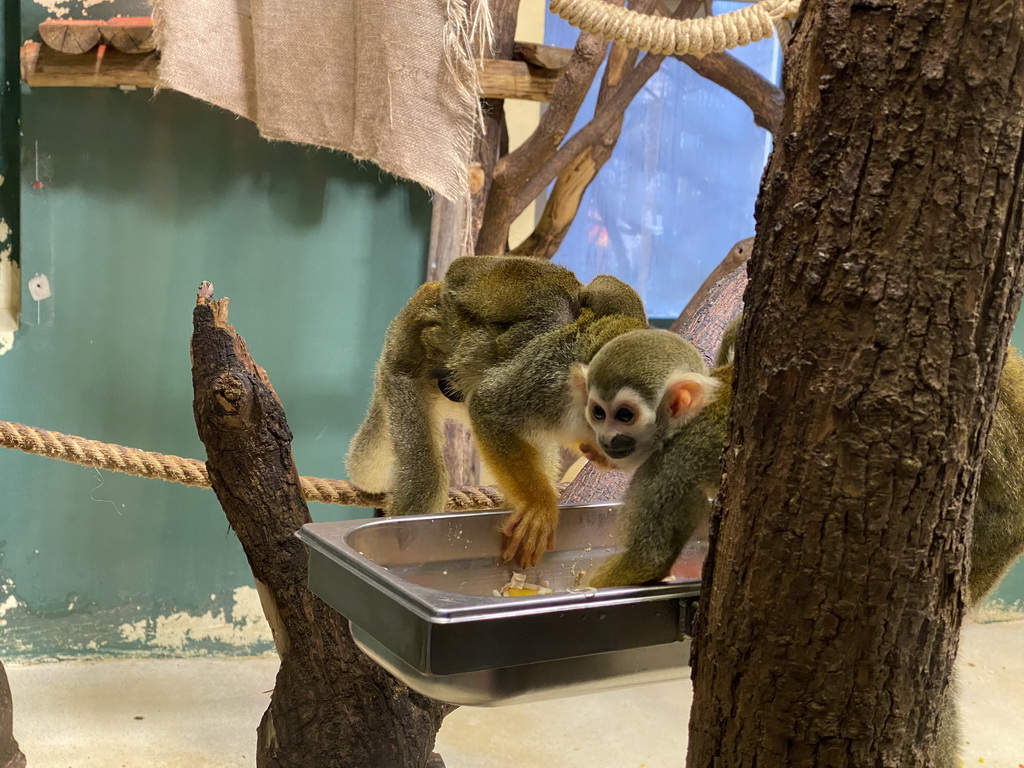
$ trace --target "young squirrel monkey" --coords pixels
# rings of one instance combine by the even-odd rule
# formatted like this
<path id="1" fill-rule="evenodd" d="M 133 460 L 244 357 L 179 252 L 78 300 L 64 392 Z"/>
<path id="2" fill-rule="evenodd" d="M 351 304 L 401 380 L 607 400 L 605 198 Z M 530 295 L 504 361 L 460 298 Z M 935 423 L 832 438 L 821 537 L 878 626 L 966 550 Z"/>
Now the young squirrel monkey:
<path id="1" fill-rule="evenodd" d="M 596 587 L 622 586 L 659 580 L 668 574 L 687 540 L 710 513 L 710 501 L 720 485 L 720 456 L 726 445 L 736 327 L 736 321 L 726 331 L 712 377 L 721 384 L 700 402 L 704 406 L 679 426 L 649 431 L 653 438 L 638 445 L 632 461 L 641 462 L 625 495 L 626 549 L 603 564 L 589 583 Z M 993 418 L 975 504 L 966 604 L 974 608 L 989 594 L 1024 551 L 1024 360 L 1016 349 L 1010 348 L 1000 379 L 998 404 Z M 671 375 L 666 375 L 660 388 L 657 377 L 671 367 L 662 357 L 673 353 L 682 364 L 692 355 L 677 344 L 674 349 L 650 332 L 625 335 L 605 346 L 586 371 L 590 408 L 597 404 L 603 412 L 642 393 L 635 412 L 644 416 L 638 421 L 671 423 Z M 955 687 L 947 695 L 938 730 L 938 765 L 948 768 L 958 765 L 960 740 Z M 614 449 L 616 436 L 606 428 L 598 443 Z M 601 421 L 588 411 L 588 419 L 600 435 Z"/>
<path id="2" fill-rule="evenodd" d="M 469 422 L 482 456 L 513 508 L 502 530 L 508 538 L 503 553 L 507 560 L 517 556 L 524 567 L 535 565 L 543 552 L 553 546 L 558 517 L 556 488 L 559 445 L 574 449 L 594 441 L 582 413 L 581 393 L 569 383 L 573 364 L 589 361 L 607 341 L 630 330 L 648 327 L 641 299 L 631 287 L 612 277 L 601 274 L 584 287 L 565 267 L 531 258 L 470 256 L 453 261 L 443 282 L 425 283 L 389 327 L 376 371 L 374 391 L 367 415 L 350 444 L 346 465 L 350 479 L 365 490 L 390 493 L 389 514 L 443 513 L 449 479 L 443 462 L 441 425 L 447 417 Z"/>
<path id="3" fill-rule="evenodd" d="M 636 469 L 623 500 L 627 548 L 602 565 L 589 582 L 594 587 L 620 586 L 659 580 L 669 573 L 685 543 L 708 517 L 711 498 L 720 483 L 719 459 L 725 444 L 732 367 L 729 363 L 708 373 L 701 354 L 686 340 L 672 332 L 648 330 L 625 334 L 606 345 L 586 369 L 587 418 L 612 469 Z"/>
<path id="4" fill-rule="evenodd" d="M 639 465 L 623 499 L 627 548 L 602 565 L 590 582 L 595 588 L 657 581 L 667 575 L 687 540 L 708 517 L 711 501 L 720 483 L 720 456 L 726 445 L 736 327 L 735 322 L 726 330 L 716 367 L 710 374 L 719 386 L 706 387 L 692 399 L 692 409 L 680 420 L 673 420 L 675 400 L 671 358 L 686 366 L 696 352 L 688 343 L 670 344 L 654 330 L 627 334 L 606 345 L 587 368 L 586 379 L 589 402 L 587 418 L 598 437 L 598 443 L 613 465 L 625 468 Z M 993 419 L 975 507 L 967 604 L 974 606 L 990 592 L 1024 549 L 1024 359 L 1011 347 L 1000 379 L 998 404 Z M 625 427 L 606 417 L 623 403 L 638 417 Z M 616 451 L 630 445 L 629 437 L 635 437 L 636 448 L 619 461 Z"/>

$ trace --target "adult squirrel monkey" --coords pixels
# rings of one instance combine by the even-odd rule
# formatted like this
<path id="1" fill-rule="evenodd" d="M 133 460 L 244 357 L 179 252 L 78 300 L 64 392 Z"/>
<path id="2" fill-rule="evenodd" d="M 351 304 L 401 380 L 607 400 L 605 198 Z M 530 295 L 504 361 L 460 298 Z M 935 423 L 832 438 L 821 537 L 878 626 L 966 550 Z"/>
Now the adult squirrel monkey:
<path id="1" fill-rule="evenodd" d="M 584 286 L 568 269 L 546 261 L 522 257 L 469 256 L 454 260 L 442 282 L 424 283 L 389 327 L 376 371 L 374 390 L 366 417 L 349 446 L 346 464 L 350 479 L 365 490 L 389 493 L 388 514 L 400 515 L 444 512 L 449 479 L 443 462 L 441 425 L 447 417 L 469 423 L 483 457 L 513 509 L 502 528 L 507 538 L 503 554 L 507 560 L 517 556 L 524 568 L 536 564 L 545 550 L 553 547 L 558 517 L 557 498 L 558 446 L 575 449 L 595 441 L 584 417 L 580 391 L 569 382 L 573 365 L 588 362 L 606 342 L 628 331 L 648 327 L 642 301 L 633 289 L 615 278 L 602 274 Z"/>
<path id="2" fill-rule="evenodd" d="M 684 367 L 696 352 L 689 343 L 671 343 L 654 330 L 627 334 L 606 345 L 586 369 L 587 418 L 610 465 L 622 468 L 638 467 L 623 499 L 627 548 L 601 566 L 589 583 L 594 587 L 605 587 L 657 581 L 668 575 L 683 546 L 710 514 L 710 501 L 721 483 L 720 457 L 726 445 L 736 327 L 736 321 L 727 329 L 711 379 L 718 383 L 695 394 L 690 412 L 681 420 L 674 417 L 675 398 L 672 360 Z M 1011 347 L 1001 376 L 997 403 L 976 498 L 967 604 L 976 605 L 994 588 L 1024 549 L 1024 358 Z M 628 425 L 595 415 L 595 407 L 607 415 L 624 403 L 638 418 Z M 615 447 L 629 445 L 633 436 L 637 447 L 619 459 Z"/>

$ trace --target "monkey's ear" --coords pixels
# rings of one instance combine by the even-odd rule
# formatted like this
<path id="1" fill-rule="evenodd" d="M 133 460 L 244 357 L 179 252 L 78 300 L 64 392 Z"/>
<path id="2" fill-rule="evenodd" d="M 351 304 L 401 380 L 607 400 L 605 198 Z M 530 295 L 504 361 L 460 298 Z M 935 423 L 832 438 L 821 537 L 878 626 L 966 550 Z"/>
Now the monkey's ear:
<path id="1" fill-rule="evenodd" d="M 577 397 L 581 399 L 585 403 L 588 395 L 587 382 L 587 373 L 588 367 L 583 364 L 576 364 L 571 367 L 570 372 L 570 381 L 573 393 Z"/>
<path id="2" fill-rule="evenodd" d="M 663 400 L 662 405 L 674 425 L 681 425 L 701 411 L 713 398 L 719 382 L 711 377 L 693 373 L 685 373 L 676 376 L 669 380 Z"/>

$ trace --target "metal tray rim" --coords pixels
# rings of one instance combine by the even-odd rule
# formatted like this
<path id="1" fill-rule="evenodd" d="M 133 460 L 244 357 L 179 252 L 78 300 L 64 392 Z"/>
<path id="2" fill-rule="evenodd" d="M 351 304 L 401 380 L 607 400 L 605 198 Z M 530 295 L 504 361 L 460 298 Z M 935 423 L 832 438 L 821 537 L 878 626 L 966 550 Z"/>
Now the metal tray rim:
<path id="1" fill-rule="evenodd" d="M 613 607 L 622 604 L 698 597 L 700 590 L 701 579 L 691 579 L 663 584 L 580 590 L 575 592 L 562 592 L 516 599 L 488 596 L 476 596 L 474 605 L 447 605 L 457 594 L 403 581 L 404 589 L 395 588 L 395 579 L 386 576 L 387 570 L 352 548 L 344 538 L 338 545 L 349 553 L 351 561 L 338 558 L 326 543 L 303 526 L 295 534 L 303 543 L 352 573 L 366 577 L 369 582 L 424 620 L 435 625 L 502 618 L 524 614 L 536 614 L 581 609 L 592 604 Z M 346 536 L 353 528 L 386 524 L 397 518 L 362 519 L 330 523 L 344 528 Z M 508 510 L 484 510 L 417 516 L 418 520 L 448 518 L 461 515 L 486 516 L 502 513 Z M 604 503 L 566 505 L 563 509 L 587 509 L 619 505 Z"/>

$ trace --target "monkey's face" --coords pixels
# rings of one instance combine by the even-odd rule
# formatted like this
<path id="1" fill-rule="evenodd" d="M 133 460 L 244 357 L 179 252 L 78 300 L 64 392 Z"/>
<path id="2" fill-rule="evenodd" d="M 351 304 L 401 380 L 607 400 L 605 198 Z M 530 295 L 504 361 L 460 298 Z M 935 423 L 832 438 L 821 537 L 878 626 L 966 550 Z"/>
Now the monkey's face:
<path id="1" fill-rule="evenodd" d="M 657 418 L 657 409 L 632 388 L 623 388 L 611 393 L 602 392 L 593 386 L 587 390 L 586 420 L 593 431 L 601 452 L 608 458 L 607 465 L 611 468 L 626 471 L 634 470 L 642 464 L 663 439 Z"/>

